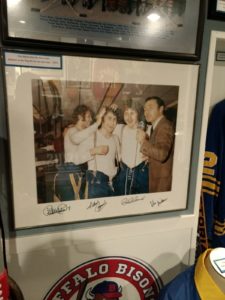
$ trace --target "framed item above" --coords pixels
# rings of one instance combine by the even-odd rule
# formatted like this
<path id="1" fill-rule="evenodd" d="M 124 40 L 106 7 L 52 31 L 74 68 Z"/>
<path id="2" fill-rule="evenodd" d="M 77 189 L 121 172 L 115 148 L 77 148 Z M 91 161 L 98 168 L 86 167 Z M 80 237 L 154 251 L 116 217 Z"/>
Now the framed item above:
<path id="1" fill-rule="evenodd" d="M 2 0 L 3 7 L 2 12 L 3 42 L 6 44 L 38 46 L 46 46 L 53 49 L 71 50 L 83 53 L 93 53 L 107 56 L 147 58 L 151 57 L 180 59 L 185 60 L 198 60 L 200 55 L 204 15 L 204 0 L 138 0 L 134 1 L 128 0 L 104 0 L 100 1 L 90 0 L 30 0 Z"/>
<path id="2" fill-rule="evenodd" d="M 5 50 L 4 55 L 5 80 L 7 96 L 7 106 L 10 140 L 15 228 L 22 228 L 72 222 L 85 221 L 155 213 L 185 209 L 187 205 L 190 157 L 191 153 L 196 91 L 199 65 L 190 64 L 178 64 L 96 58 Z M 157 114 L 153 115 L 152 104 Z"/>
<path id="3" fill-rule="evenodd" d="M 223 0 L 209 0 L 208 9 L 208 18 L 211 19 L 225 21 L 225 1 Z"/>

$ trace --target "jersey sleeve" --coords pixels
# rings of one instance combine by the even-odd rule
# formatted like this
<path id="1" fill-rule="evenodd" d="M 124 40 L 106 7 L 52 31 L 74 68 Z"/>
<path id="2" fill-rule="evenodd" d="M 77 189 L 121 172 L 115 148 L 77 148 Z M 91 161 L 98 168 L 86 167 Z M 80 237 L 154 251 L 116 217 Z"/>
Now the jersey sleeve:
<path id="1" fill-rule="evenodd" d="M 200 240 L 201 252 L 210 247 L 225 247 L 225 171 L 224 173 L 225 167 L 225 99 L 214 106 L 209 119 L 206 141 L 202 179 L 202 185 L 200 206 L 198 231 Z"/>

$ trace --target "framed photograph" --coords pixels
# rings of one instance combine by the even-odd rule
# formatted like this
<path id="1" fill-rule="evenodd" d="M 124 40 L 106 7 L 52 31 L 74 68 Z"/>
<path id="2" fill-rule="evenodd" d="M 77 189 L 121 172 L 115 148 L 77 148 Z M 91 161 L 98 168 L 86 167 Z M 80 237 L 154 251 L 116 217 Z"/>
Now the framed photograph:
<path id="1" fill-rule="evenodd" d="M 178 64 L 110 59 L 48 54 L 5 50 L 4 55 L 5 80 L 7 95 L 7 105 L 10 140 L 15 227 L 20 228 L 139 215 L 185 209 L 187 205 L 190 157 L 191 153 L 196 91 L 199 65 L 189 64 Z"/>
<path id="2" fill-rule="evenodd" d="M 225 1 L 223 0 L 209 0 L 208 9 L 208 18 L 211 19 L 225 21 Z"/>
<path id="3" fill-rule="evenodd" d="M 2 12 L 3 42 L 8 45 L 12 44 L 21 46 L 28 45 L 36 47 L 42 46 L 54 49 L 60 49 L 64 51 L 75 51 L 89 54 L 93 53 L 103 55 L 107 57 L 126 57 L 147 58 L 151 57 L 180 59 L 184 60 L 198 60 L 200 55 L 204 15 L 205 0 L 181 0 L 177 1 L 165 0 L 103 0 L 99 1 L 93 0 L 15 0 L 2 0 L 3 7 Z"/>

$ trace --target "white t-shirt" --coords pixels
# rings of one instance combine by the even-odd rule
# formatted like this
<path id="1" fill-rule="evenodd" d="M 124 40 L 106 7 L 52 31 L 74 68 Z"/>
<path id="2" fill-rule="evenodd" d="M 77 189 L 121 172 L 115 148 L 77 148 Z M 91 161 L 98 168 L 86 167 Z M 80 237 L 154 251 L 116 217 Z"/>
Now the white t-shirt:
<path id="1" fill-rule="evenodd" d="M 118 124 L 114 132 L 119 138 L 121 146 L 121 159 L 129 168 L 133 168 L 137 166 L 144 161 L 143 156 L 143 155 L 140 151 L 140 144 L 138 143 L 136 138 L 137 134 L 137 128 L 131 128 L 126 125 L 120 124 Z"/>
<path id="2" fill-rule="evenodd" d="M 97 130 L 95 139 L 94 134 L 85 141 L 86 147 L 86 149 L 90 149 L 94 147 L 95 146 L 107 145 L 109 148 L 108 154 L 104 155 L 96 155 L 93 159 L 88 161 L 88 169 L 94 171 L 99 171 L 110 177 L 111 180 L 117 173 L 117 168 L 115 164 L 115 161 L 118 155 L 119 155 L 120 149 L 118 137 L 115 135 L 109 136 L 111 137 L 106 137 L 102 134 L 101 130 Z"/>

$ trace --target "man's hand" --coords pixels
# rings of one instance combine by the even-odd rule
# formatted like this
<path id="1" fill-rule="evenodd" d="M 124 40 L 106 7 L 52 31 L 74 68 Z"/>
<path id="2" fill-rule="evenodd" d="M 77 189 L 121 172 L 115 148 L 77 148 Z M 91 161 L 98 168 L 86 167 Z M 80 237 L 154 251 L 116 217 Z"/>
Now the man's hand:
<path id="1" fill-rule="evenodd" d="M 137 129 L 137 133 L 136 138 L 139 144 L 140 142 L 141 146 L 146 138 L 146 133 L 141 129 Z"/>
<path id="2" fill-rule="evenodd" d="M 114 103 L 110 105 L 110 108 L 114 111 L 116 111 L 118 109 L 118 105 Z"/>
<path id="3" fill-rule="evenodd" d="M 142 156 L 141 157 L 143 161 L 148 162 L 149 158 L 148 156 L 142 154 Z"/>
<path id="4" fill-rule="evenodd" d="M 109 149 L 110 148 L 106 145 L 100 145 L 102 146 L 98 146 L 91 149 L 90 152 L 91 155 L 106 155 L 108 153 Z"/>
<path id="5" fill-rule="evenodd" d="M 96 117 L 96 122 L 98 125 L 99 127 L 101 125 L 102 121 L 102 119 L 106 111 L 106 109 L 104 106 L 99 112 Z"/>

